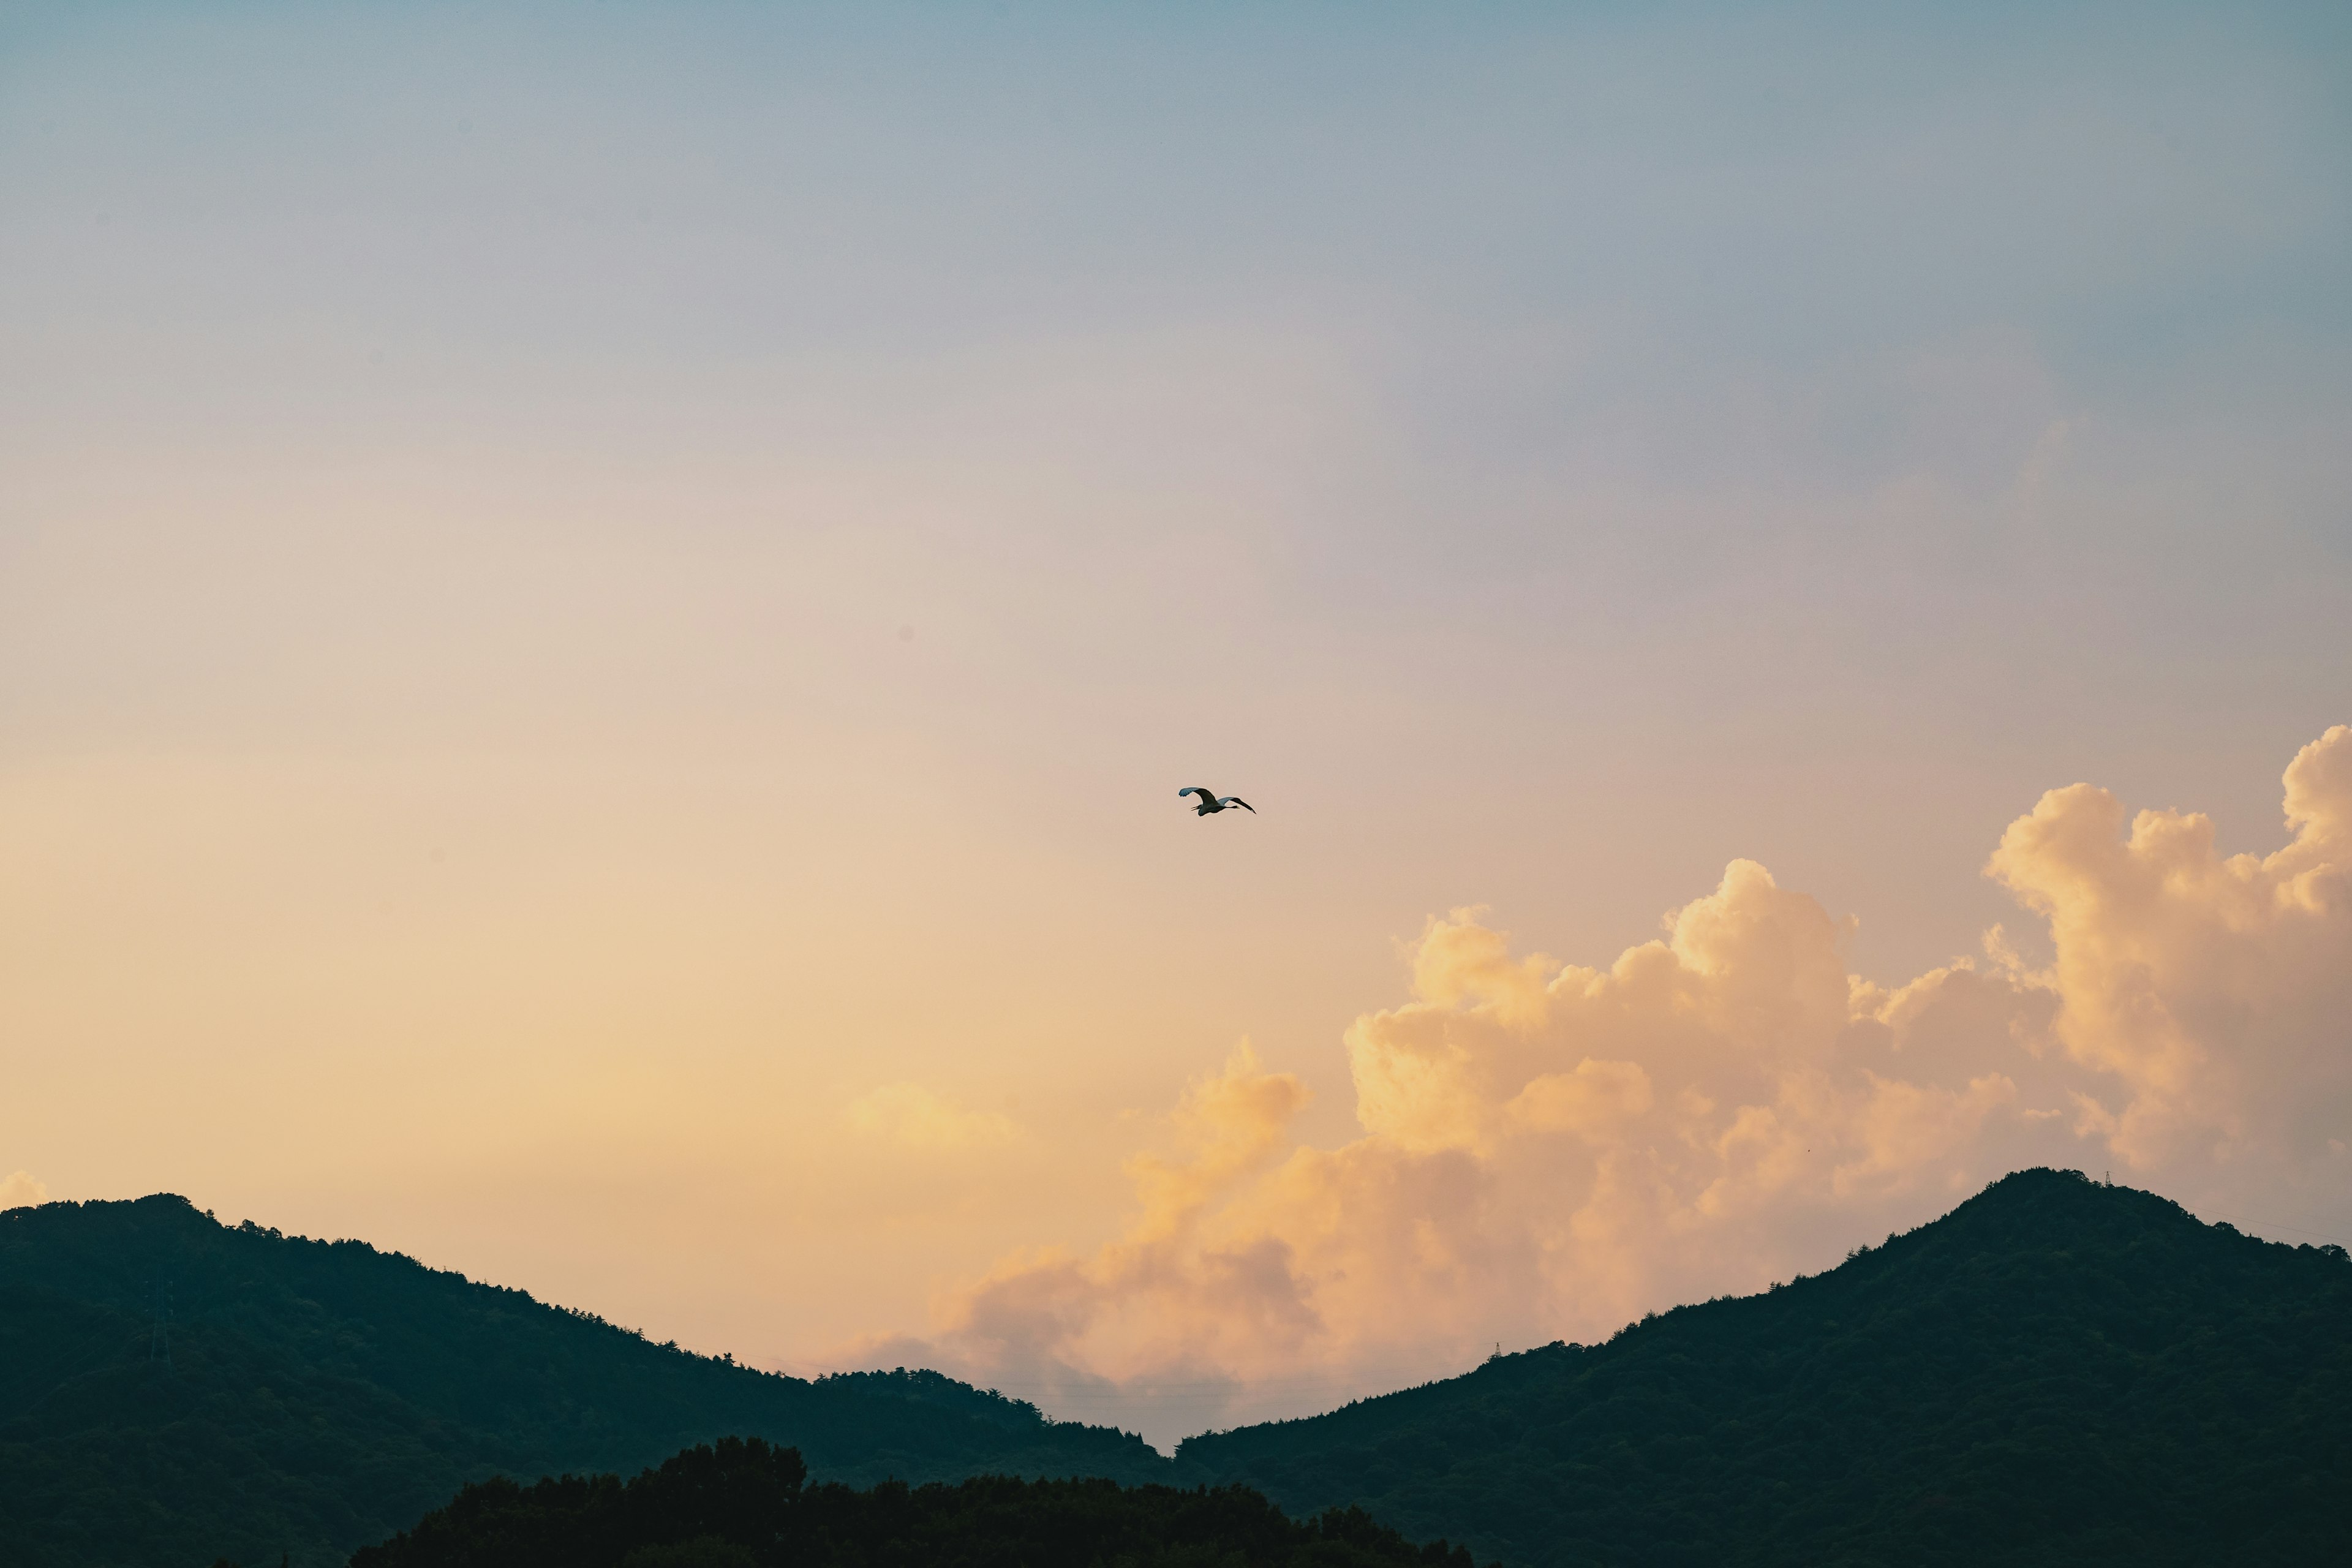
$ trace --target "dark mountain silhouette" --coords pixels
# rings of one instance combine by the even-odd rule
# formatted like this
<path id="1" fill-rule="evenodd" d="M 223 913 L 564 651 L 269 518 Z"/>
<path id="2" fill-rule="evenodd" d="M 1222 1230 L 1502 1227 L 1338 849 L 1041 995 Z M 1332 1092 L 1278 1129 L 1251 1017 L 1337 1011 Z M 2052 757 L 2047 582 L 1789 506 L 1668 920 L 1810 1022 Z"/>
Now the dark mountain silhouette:
<path id="1" fill-rule="evenodd" d="M 729 1433 L 796 1444 L 818 1477 L 851 1482 L 950 1479 L 987 1472 L 1164 1479 L 1167 1462 L 1133 1436 L 1044 1419 L 1034 1407 L 923 1372 L 793 1380 L 652 1343 L 624 1329 L 351 1241 L 309 1242 L 250 1226 L 227 1229 L 175 1196 L 124 1203 L 57 1204 L 0 1214 L 0 1560 L 10 1568 L 140 1568 L 208 1563 L 220 1555 L 253 1563 L 339 1564 L 357 1547 L 409 1526 L 469 1480 L 640 1468 Z M 155 1286 L 169 1281 L 169 1344 L 156 1332 Z"/>
<path id="2" fill-rule="evenodd" d="M 631 1331 L 364 1247 L 221 1227 L 175 1197 L 0 1213 L 0 1537 L 8 1568 L 125 1568 L 234 1561 L 323 1565 L 417 1524 L 469 1482 L 638 1469 L 730 1433 L 798 1446 L 818 1482 L 954 1481 L 991 1473 L 1252 1487 L 1298 1520 L 1360 1504 L 1377 1525 L 1517 1564 L 2336 1563 L 2352 1555 L 2352 1269 L 2341 1248 L 2278 1247 L 2200 1223 L 2166 1200 L 2054 1171 L 2011 1175 L 1944 1217 L 1811 1279 L 1651 1317 L 1597 1347 L 1557 1345 L 1321 1416 L 1191 1439 L 1172 1464 L 1120 1433 L 1046 1421 L 1031 1406 L 925 1372 L 793 1381 L 647 1342 Z M 969 1530 L 1042 1563 L 1028 1530 L 1100 1545 L 1104 1563 L 1310 1562 L 1333 1541 L 1240 1534 L 1222 1546 L 1173 1523 L 1176 1492 L 980 1488 L 877 1491 L 842 1515 L 842 1541 L 898 1542 L 910 1562 Z M 440 1517 L 488 1517 L 632 1483 L 575 1480 L 467 1492 Z M 739 1545 L 644 1541 L 641 1568 L 743 1563 Z M 151 1285 L 171 1279 L 177 1315 L 162 1361 Z"/>
<path id="3" fill-rule="evenodd" d="M 356 1553 L 351 1568 L 1472 1568 L 1470 1555 L 1442 1542 L 1417 1548 L 1355 1510 L 1333 1510 L 1312 1521 L 1294 1521 L 1247 1489 L 1123 1488 L 1109 1480 L 1025 1480 L 995 1477 L 911 1489 L 893 1481 L 862 1492 L 835 1484 L 804 1487 L 801 1456 L 758 1442 L 730 1439 L 689 1450 L 625 1482 L 614 1476 L 545 1479 L 527 1488 L 504 1479 L 473 1486 L 396 1539 Z"/>
<path id="4" fill-rule="evenodd" d="M 2202 1223 L 2163 1198 L 2043 1169 L 2010 1175 L 1939 1220 L 1767 1294 L 1681 1308 L 1628 1328 L 1602 1346 L 1560 1345 L 1494 1360 L 1474 1373 L 1309 1418 L 1192 1438 L 1179 1452 L 1187 1472 L 1248 1483 L 1294 1512 L 1349 1502 L 1409 1535 L 1450 1535 L 1479 1554 L 1534 1564 L 2275 1564 L 2352 1563 L 2352 1268 L 2342 1248 L 2275 1246 Z"/>

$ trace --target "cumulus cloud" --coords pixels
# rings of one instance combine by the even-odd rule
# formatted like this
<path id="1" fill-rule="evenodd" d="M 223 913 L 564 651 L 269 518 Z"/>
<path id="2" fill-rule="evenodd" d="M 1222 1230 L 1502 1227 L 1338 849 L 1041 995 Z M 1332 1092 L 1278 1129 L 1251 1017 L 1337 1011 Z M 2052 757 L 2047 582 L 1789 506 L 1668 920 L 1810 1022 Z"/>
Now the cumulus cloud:
<path id="1" fill-rule="evenodd" d="M 2352 1031 L 2352 729 L 2338 725 L 2300 752 L 2284 775 L 2291 844 L 2266 858 L 2218 853 L 2213 823 L 2202 814 L 2141 810 L 2124 831 L 2125 808 L 2111 794 L 2082 784 L 2051 793 L 2007 830 L 1988 869 L 2049 924 L 2058 958 L 2043 982 L 2062 1001 L 2055 1034 L 2069 1060 L 2095 1076 L 2080 1099 L 2085 1121 L 2131 1168 L 2154 1169 L 2182 1157 L 2270 1163 L 2315 1155 L 2347 1135 L 2347 1063 Z"/>
<path id="2" fill-rule="evenodd" d="M 1183 1092 L 1160 1149 L 1129 1161 L 1137 1207 L 1123 1236 L 1092 1253 L 1024 1252 L 947 1295 L 930 1342 L 896 1347 L 1095 1415 L 1127 1390 L 1126 1415 L 1167 1436 L 1224 1418 L 1332 1404 L 1334 1392 L 1456 1369 L 1489 1343 L 1598 1337 L 1644 1310 L 1786 1279 L 1888 1228 L 1920 1222 L 2006 1170 L 2038 1162 L 2117 1169 L 2190 1201 L 2270 1195 L 2315 1215 L 2352 1173 L 2352 728 L 2337 727 L 2302 751 L 2284 776 L 2289 845 L 2266 858 L 2220 855 L 2205 816 L 2125 808 L 2089 784 L 2052 791 L 2006 831 L 1986 869 L 2046 925 L 2053 963 L 2031 970 L 1998 927 L 1984 951 L 1887 988 L 1848 973 L 1840 921 L 1751 861 L 1732 861 L 1713 890 L 1667 914 L 1661 936 L 1594 968 L 1516 952 L 1507 935 L 1466 909 L 1430 921 L 1413 950 L 1410 997 L 1359 1018 L 1346 1037 L 1361 1136 L 1333 1149 L 1297 1143 L 1289 1130 L 1307 1089 L 1243 1049 Z M 1158 1419 L 1152 1389 L 1218 1391 Z"/>
<path id="3" fill-rule="evenodd" d="M 954 1152 L 1006 1146 L 1021 1140 L 1021 1128 L 1004 1115 L 974 1110 L 918 1084 L 904 1082 L 882 1086 L 847 1104 L 843 1118 L 853 1128 L 911 1150 Z"/>
<path id="4" fill-rule="evenodd" d="M 17 1170 L 0 1182 L 0 1210 L 41 1205 L 48 1201 L 48 1194 L 45 1184 L 26 1171 Z"/>

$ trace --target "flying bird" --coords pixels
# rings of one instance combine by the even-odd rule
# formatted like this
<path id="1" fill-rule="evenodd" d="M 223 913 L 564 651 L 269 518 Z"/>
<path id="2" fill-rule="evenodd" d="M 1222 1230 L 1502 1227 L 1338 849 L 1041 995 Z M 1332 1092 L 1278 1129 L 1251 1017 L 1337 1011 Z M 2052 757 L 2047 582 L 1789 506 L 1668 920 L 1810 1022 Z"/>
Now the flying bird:
<path id="1" fill-rule="evenodd" d="M 1212 790 L 1200 786 L 1188 786 L 1179 790 L 1180 798 L 1197 795 L 1201 798 L 1194 809 L 1199 816 L 1211 815 L 1236 806 L 1255 814 L 1255 809 L 1238 796 L 1218 797 Z"/>

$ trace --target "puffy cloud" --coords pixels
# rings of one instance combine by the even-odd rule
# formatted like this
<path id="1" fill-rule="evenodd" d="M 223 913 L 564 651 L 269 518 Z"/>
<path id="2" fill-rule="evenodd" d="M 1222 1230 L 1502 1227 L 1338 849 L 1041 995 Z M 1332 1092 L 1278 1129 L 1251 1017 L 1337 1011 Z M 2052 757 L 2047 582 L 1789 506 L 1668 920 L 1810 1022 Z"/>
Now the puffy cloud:
<path id="1" fill-rule="evenodd" d="M 1190 1085 L 1169 1119 L 1171 1148 L 1127 1162 L 1140 1205 L 1123 1237 L 1083 1259 L 1060 1250 L 1016 1255 L 958 1295 L 948 1347 L 950 1363 L 1056 1391 L 1099 1383 L 1105 1373 L 1176 1368 L 1250 1376 L 1277 1372 L 1286 1358 L 1310 1351 L 1323 1332 L 1286 1240 L 1265 1224 L 1236 1216 L 1284 1147 L 1289 1123 L 1309 1099 L 1306 1088 L 1291 1075 L 1265 1072 L 1246 1041 L 1234 1051 L 1222 1071 Z"/>
<path id="2" fill-rule="evenodd" d="M 2352 1026 L 2352 728 L 2337 725 L 2299 752 L 2284 775 L 2286 820 L 2294 841 L 2267 858 L 2218 853 L 2213 823 L 2202 814 L 2141 810 L 2124 831 L 2125 807 L 2110 794 L 2084 784 L 2052 792 L 2006 831 L 1988 869 L 2050 925 L 2057 958 L 2045 982 L 2062 1000 L 2055 1034 L 2069 1060 L 2093 1075 L 2081 1095 L 2086 1121 L 2130 1168 L 2152 1172 L 2183 1157 L 2268 1163 L 2315 1156 L 2347 1135 Z"/>
<path id="3" fill-rule="evenodd" d="M 1570 1131 L 1595 1142 L 1617 1135 L 1652 1108 L 1654 1097 L 1649 1075 L 1638 1063 L 1601 1061 L 1587 1058 L 1571 1072 L 1544 1074 L 1536 1078 L 1504 1107 L 1506 1117 L 1517 1128 L 1538 1131 Z"/>
<path id="4" fill-rule="evenodd" d="M 2219 856 L 2206 817 L 2144 811 L 2128 825 L 2113 796 L 2084 784 L 2053 791 L 2007 830 L 1987 869 L 2047 925 L 2053 962 L 2032 971 L 1996 927 L 1980 960 L 1962 959 L 1888 989 L 1849 973 L 1840 947 L 1849 929 L 1753 862 L 1733 861 L 1714 890 L 1666 915 L 1662 936 L 1593 969 L 1514 952 L 1508 937 L 1466 909 L 1430 921 L 1412 952 L 1411 997 L 1358 1018 L 1346 1037 L 1362 1136 L 1332 1149 L 1294 1144 L 1288 1129 L 1307 1091 L 1243 1048 L 1182 1095 L 1161 1150 L 1129 1162 L 1139 1205 L 1123 1236 L 1090 1255 L 1024 1253 L 946 1297 L 930 1357 L 1089 1414 L 1118 1413 L 1163 1437 L 1223 1418 L 1325 1405 L 1355 1388 L 1455 1369 L 1489 1342 L 1597 1337 L 1648 1307 L 1764 1286 L 1891 1227 L 1920 1222 L 2003 1171 L 2033 1163 L 2120 1166 L 2187 1198 L 2344 1191 L 2352 1124 L 2352 730 L 2336 728 L 2298 755 L 2285 777 L 2290 845 L 2267 858 Z M 1163 1406 L 1153 1390 L 1212 1390 Z"/>
<path id="5" fill-rule="evenodd" d="M 48 1202 L 48 1194 L 45 1184 L 26 1171 L 17 1170 L 0 1182 L 0 1210 L 40 1205 Z"/>
<path id="6" fill-rule="evenodd" d="M 1019 1126 L 1004 1115 L 974 1110 L 918 1084 L 904 1082 L 882 1086 L 847 1104 L 843 1112 L 845 1121 L 855 1130 L 886 1139 L 904 1148 L 937 1152 L 954 1152 L 1005 1146 L 1018 1142 L 1023 1135 Z"/>

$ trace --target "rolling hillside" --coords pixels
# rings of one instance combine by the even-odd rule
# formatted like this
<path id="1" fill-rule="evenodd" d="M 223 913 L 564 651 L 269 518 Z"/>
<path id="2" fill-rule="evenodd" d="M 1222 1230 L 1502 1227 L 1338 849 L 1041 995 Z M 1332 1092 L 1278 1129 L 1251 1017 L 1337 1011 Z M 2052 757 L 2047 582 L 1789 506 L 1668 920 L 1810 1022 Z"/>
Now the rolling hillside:
<path id="1" fill-rule="evenodd" d="M 2352 1560 L 2352 1268 L 2341 1248 L 2275 1246 L 2202 1223 L 2162 1198 L 2055 1171 L 2010 1175 L 1937 1222 L 1767 1294 L 1681 1308 L 1627 1329 L 1602 1346 L 1555 1346 L 1492 1361 L 1474 1373 L 1315 1417 L 1192 1438 L 1179 1452 L 1187 1471 L 1256 1487 L 1294 1513 L 1352 1502 L 1411 1537 L 1449 1535 L 1478 1554 L 1553 1568 L 1574 1564 L 2316 1563 Z"/>
<path id="2" fill-rule="evenodd" d="M 354 1242 L 310 1242 L 248 1226 L 226 1228 L 175 1196 L 124 1203 L 60 1204 L 0 1213 L 0 1536 L 9 1568 L 130 1568 L 239 1561 L 326 1565 L 410 1525 L 469 1480 L 572 1471 L 637 1471 L 689 1445 L 736 1433 L 797 1446 L 820 1479 L 954 1479 L 982 1472 L 1163 1479 L 1167 1462 L 1132 1436 L 1042 1419 L 1034 1409 L 924 1372 L 796 1381 L 656 1345 L 616 1327 Z M 174 1310 L 167 1362 L 155 1357 L 152 1281 L 171 1280 Z"/>

